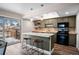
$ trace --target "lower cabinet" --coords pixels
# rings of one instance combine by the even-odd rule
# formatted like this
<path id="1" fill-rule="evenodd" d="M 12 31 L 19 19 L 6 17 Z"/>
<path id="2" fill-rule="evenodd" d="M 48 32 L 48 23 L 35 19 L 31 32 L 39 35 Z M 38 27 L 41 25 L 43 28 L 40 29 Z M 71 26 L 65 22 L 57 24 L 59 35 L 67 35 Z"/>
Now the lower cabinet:
<path id="1" fill-rule="evenodd" d="M 76 34 L 70 34 L 69 37 L 69 45 L 75 47 L 76 47 Z"/>
<path id="2" fill-rule="evenodd" d="M 55 44 L 57 40 L 57 34 L 55 34 L 53 38 L 54 42 Z"/>
<path id="3" fill-rule="evenodd" d="M 76 34 L 69 34 L 69 46 L 77 47 L 76 46 Z M 57 35 L 55 35 L 54 39 L 54 43 L 56 43 Z"/>

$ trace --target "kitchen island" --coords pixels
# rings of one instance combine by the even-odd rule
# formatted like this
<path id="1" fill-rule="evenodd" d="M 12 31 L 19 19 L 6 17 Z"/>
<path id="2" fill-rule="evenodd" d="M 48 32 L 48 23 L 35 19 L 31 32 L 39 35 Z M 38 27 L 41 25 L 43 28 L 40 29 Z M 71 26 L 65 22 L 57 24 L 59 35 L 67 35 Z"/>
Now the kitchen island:
<path id="1" fill-rule="evenodd" d="M 31 38 L 31 44 L 29 43 L 26 45 L 29 46 L 35 49 L 39 48 L 39 49 L 41 53 L 41 49 L 42 50 L 45 52 L 43 53 L 50 54 L 53 52 L 54 48 L 54 43 L 53 39 L 55 34 L 45 33 L 37 33 L 33 32 L 30 32 L 26 33 L 22 33 L 22 37 L 24 41 L 24 38 Z M 33 45 L 33 40 L 35 40 L 35 39 L 39 40 L 43 40 L 43 49 L 40 45 L 40 47 Z M 22 43 L 23 43 L 23 42 L 22 41 Z"/>

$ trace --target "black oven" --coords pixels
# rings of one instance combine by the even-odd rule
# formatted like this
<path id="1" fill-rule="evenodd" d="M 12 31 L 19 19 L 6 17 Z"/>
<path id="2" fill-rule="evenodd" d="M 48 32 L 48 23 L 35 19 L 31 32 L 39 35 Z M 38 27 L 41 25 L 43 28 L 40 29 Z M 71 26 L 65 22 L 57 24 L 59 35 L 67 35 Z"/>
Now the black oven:
<path id="1" fill-rule="evenodd" d="M 58 23 L 57 27 L 58 26 L 57 40 L 58 45 L 59 44 L 68 45 L 69 43 L 69 23 L 67 22 L 60 22 L 62 23 Z"/>
<path id="2" fill-rule="evenodd" d="M 59 33 L 58 31 L 57 36 L 57 43 L 59 44 L 68 45 L 69 39 L 69 34 L 67 33 Z"/>

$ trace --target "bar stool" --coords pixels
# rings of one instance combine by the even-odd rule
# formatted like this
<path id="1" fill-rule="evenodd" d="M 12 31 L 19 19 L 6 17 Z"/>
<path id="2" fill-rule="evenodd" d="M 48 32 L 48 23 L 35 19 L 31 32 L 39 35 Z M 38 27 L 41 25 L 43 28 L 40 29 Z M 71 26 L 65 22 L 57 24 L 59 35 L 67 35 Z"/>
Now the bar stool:
<path id="1" fill-rule="evenodd" d="M 40 52 L 39 50 L 40 46 L 42 50 L 43 49 L 43 45 L 44 41 L 43 40 L 35 39 L 33 41 L 33 45 L 37 47 L 38 48 L 33 50 L 35 51 L 32 53 L 37 52 L 38 52 L 38 56 Z M 44 53 L 43 51 L 42 55 Z"/>
<path id="2" fill-rule="evenodd" d="M 27 52 L 31 50 L 32 49 L 28 47 L 27 44 L 31 45 L 31 38 L 27 37 L 25 38 L 24 39 L 26 43 L 24 44 L 26 44 L 24 48 L 26 49 L 27 54 L 31 54 Z"/>
<path id="3" fill-rule="evenodd" d="M 30 38 L 23 38 L 22 44 L 22 48 L 26 48 L 29 40 L 30 43 Z"/>

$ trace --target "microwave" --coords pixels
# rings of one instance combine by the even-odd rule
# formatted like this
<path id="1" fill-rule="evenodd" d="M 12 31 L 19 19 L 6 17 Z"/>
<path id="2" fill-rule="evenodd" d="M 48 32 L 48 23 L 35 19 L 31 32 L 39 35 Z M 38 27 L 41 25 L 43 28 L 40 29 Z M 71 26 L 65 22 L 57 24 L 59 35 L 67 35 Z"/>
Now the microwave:
<path id="1" fill-rule="evenodd" d="M 69 27 L 69 23 L 67 22 L 60 22 L 62 23 L 58 23 L 58 28 L 64 28 Z"/>

